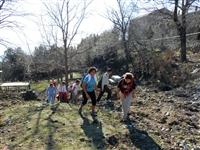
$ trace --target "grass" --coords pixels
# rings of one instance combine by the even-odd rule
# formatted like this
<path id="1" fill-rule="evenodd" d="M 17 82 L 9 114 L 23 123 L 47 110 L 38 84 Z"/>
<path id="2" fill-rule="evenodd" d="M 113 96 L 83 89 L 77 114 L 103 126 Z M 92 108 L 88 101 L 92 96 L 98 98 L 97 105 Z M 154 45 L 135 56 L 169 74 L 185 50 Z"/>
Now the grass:
<path id="1" fill-rule="evenodd" d="M 35 90 L 40 93 L 41 92 L 42 92 L 49 86 L 49 82 L 46 80 L 43 81 L 31 83 L 31 89 Z"/>
<path id="2" fill-rule="evenodd" d="M 125 133 L 129 131 L 125 127 L 120 124 L 118 119 L 110 119 L 110 115 L 107 111 L 100 113 L 98 117 L 97 123 L 94 123 L 95 119 L 90 116 L 91 107 L 90 105 L 86 105 L 83 110 L 83 116 L 80 116 L 77 111 L 78 110 L 78 106 L 65 103 L 61 103 L 57 102 L 52 106 L 48 105 L 42 105 L 42 102 L 34 101 L 29 102 L 23 102 L 19 104 L 8 107 L 3 110 L 1 117 L 1 129 L 5 129 L 5 132 L 1 134 L 1 137 L 6 137 L 0 140 L 0 149 L 6 145 L 11 149 L 15 150 L 16 149 L 37 149 L 41 150 L 45 149 L 74 150 L 80 149 L 85 150 L 93 150 L 98 148 L 96 147 L 100 147 L 103 149 L 107 149 L 106 140 L 102 140 L 104 136 L 104 132 L 108 134 L 107 137 L 114 134 L 118 133 L 119 130 Z M 7 126 L 5 123 L 11 114 L 11 125 Z M 102 148 L 101 144 L 106 146 Z M 8 132 L 9 129 L 12 132 Z M 115 128 L 112 127 L 115 126 Z"/>

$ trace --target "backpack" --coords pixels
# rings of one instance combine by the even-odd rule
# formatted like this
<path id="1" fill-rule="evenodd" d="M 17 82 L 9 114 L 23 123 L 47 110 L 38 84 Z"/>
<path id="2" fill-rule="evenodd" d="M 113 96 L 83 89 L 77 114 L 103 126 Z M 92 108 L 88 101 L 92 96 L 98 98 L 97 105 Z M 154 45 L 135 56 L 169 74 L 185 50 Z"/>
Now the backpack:
<path id="1" fill-rule="evenodd" d="M 75 89 L 75 85 L 73 88 L 73 84 L 69 86 L 68 87 L 68 91 L 71 92 Z"/>
<path id="2" fill-rule="evenodd" d="M 132 87 L 134 83 L 134 75 L 133 78 L 131 80 L 130 84 L 130 88 L 128 92 L 129 93 L 123 93 L 126 98 L 127 94 L 128 96 L 131 90 L 132 92 Z M 126 79 L 122 78 L 120 88 L 123 89 L 125 80 Z"/>
<path id="3" fill-rule="evenodd" d="M 84 75 L 81 80 L 80 85 L 81 89 L 82 87 L 83 81 L 84 79 L 88 74 L 84 74 Z"/>
<path id="4" fill-rule="evenodd" d="M 98 88 L 102 88 L 102 81 L 103 75 L 101 75 L 100 77 L 99 75 L 98 82 L 98 86 L 97 84 Z"/>
<path id="5" fill-rule="evenodd" d="M 82 89 L 82 85 L 84 80 L 84 78 L 88 75 L 90 74 L 86 74 L 82 77 L 80 85 Z M 97 83 L 97 78 L 95 74 L 95 80 Z M 87 83 L 90 82 L 91 78 L 91 76 L 88 81 L 87 82 Z"/>

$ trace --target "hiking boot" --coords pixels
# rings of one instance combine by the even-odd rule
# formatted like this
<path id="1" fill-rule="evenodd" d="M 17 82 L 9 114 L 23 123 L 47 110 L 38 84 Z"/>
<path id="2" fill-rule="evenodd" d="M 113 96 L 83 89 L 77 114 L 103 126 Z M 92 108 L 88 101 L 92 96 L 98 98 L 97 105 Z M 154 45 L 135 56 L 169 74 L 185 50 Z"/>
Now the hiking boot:
<path id="1" fill-rule="evenodd" d="M 78 111 L 79 114 L 83 113 L 82 112 L 82 107 L 80 107 Z"/>
<path id="2" fill-rule="evenodd" d="M 92 111 L 94 112 L 91 112 L 91 116 L 97 116 L 96 112 Z"/>

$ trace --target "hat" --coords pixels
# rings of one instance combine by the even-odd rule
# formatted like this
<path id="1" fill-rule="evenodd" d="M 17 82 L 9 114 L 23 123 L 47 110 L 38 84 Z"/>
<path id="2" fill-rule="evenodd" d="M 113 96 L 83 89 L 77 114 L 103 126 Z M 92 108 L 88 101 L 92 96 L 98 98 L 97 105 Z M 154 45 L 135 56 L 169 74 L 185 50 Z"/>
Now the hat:
<path id="1" fill-rule="evenodd" d="M 129 75 L 126 75 L 125 79 L 132 79 L 132 75 L 128 74 Z"/>
<path id="2" fill-rule="evenodd" d="M 107 72 L 112 72 L 112 70 L 113 69 L 109 68 L 108 67 Z"/>

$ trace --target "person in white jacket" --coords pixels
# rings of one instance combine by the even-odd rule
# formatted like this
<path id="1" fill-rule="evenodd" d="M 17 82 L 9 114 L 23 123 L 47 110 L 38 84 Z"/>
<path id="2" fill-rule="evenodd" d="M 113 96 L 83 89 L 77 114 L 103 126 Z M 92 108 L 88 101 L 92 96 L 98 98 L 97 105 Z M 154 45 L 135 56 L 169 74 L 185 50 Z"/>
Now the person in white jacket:
<path id="1" fill-rule="evenodd" d="M 62 83 L 58 88 L 59 98 L 60 102 L 67 102 L 67 93 L 65 81 L 62 81 Z"/>
<path id="2" fill-rule="evenodd" d="M 78 92 L 79 88 L 80 80 L 77 79 L 75 83 L 73 83 L 70 87 L 69 85 L 68 90 L 71 94 L 71 102 L 75 104 L 77 104 Z"/>
<path id="3" fill-rule="evenodd" d="M 111 88 L 110 90 L 108 86 L 109 84 L 109 77 L 112 73 L 112 70 L 109 68 L 106 73 L 105 72 L 102 78 L 101 89 L 101 90 L 98 96 L 97 101 L 98 102 L 99 102 L 105 91 L 106 93 L 107 91 L 107 97 L 106 102 L 110 102 L 111 92 Z"/>

